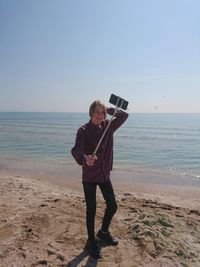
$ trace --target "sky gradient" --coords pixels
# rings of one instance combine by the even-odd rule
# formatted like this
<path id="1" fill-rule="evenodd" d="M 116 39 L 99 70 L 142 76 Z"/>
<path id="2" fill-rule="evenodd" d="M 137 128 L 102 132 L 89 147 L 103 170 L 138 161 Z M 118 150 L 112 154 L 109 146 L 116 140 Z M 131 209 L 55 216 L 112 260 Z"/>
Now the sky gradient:
<path id="1" fill-rule="evenodd" d="M 200 0 L 108 0 L 0 0 L 0 111 L 32 111 L 67 112 L 87 112 L 91 102 L 96 99 L 101 99 L 107 106 L 111 92 L 129 101 L 129 112 L 200 112 L 200 18 L 199 14 L 200 6 Z"/>

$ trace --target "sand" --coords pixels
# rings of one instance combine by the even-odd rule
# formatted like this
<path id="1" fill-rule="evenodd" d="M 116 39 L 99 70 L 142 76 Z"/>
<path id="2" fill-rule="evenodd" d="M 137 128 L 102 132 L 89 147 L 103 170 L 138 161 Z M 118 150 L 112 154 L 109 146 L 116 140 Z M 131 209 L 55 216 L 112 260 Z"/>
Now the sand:
<path id="1" fill-rule="evenodd" d="M 65 267 L 86 266 L 113 267 L 132 267 L 136 266 L 155 267 L 168 267 L 177 266 L 200 267 L 200 190 L 194 188 L 194 195 L 191 188 L 181 190 L 177 187 L 172 187 L 162 192 L 161 187 L 148 184 L 148 189 L 152 186 L 151 195 L 137 185 L 133 188 L 115 183 L 118 205 L 118 210 L 112 222 L 110 229 L 111 233 L 119 239 L 119 245 L 115 247 L 105 246 L 99 243 L 103 258 L 98 261 L 91 258 L 83 249 L 87 238 L 85 226 L 85 204 L 82 190 L 75 190 L 74 187 L 61 186 L 39 179 L 33 179 L 27 176 L 0 175 L 0 267 L 42 267 L 47 266 L 52 267 L 61 266 Z M 100 226 L 105 204 L 98 190 L 98 200 L 96 220 L 96 231 Z"/>

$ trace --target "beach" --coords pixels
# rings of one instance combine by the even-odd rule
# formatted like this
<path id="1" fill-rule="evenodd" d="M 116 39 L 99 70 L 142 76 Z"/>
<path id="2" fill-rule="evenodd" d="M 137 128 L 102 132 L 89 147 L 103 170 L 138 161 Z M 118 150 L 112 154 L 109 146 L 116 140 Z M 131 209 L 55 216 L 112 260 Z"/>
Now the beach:
<path id="1" fill-rule="evenodd" d="M 95 266 L 104 267 L 170 267 L 174 266 L 189 267 L 200 267 L 200 175 L 199 160 L 200 156 L 199 121 L 199 114 L 130 114 L 129 119 L 125 125 L 116 133 L 114 151 L 114 163 L 111 178 L 115 191 L 118 205 L 118 209 L 113 219 L 110 229 L 111 233 L 119 239 L 119 245 L 115 247 L 107 247 L 99 243 L 103 258 L 97 261 L 89 257 L 84 250 L 87 237 L 85 222 L 85 204 L 81 180 L 81 167 L 76 164 L 70 152 L 74 142 L 76 132 L 79 125 L 88 119 L 88 114 L 58 113 L 34 113 L 0 112 L 0 252 L 0 267 L 56 267 L 60 266 L 65 267 Z M 100 228 L 105 207 L 102 196 L 98 190 L 97 198 L 96 231 Z"/>
<path id="2" fill-rule="evenodd" d="M 111 233 L 119 239 L 119 245 L 115 247 L 106 246 L 99 242 L 99 246 L 103 256 L 102 260 L 97 261 L 88 256 L 84 249 L 87 236 L 85 226 L 85 203 L 80 181 L 66 177 L 65 184 L 58 179 L 54 180 L 37 176 L 33 177 L 27 174 L 13 174 L 4 171 L 0 176 L 0 266 L 5 267 L 62 266 L 70 266 L 131 267 L 143 266 L 148 267 L 165 267 L 179 266 L 198 267 L 200 263 L 200 189 L 195 187 L 156 184 L 124 183 L 117 180 L 113 180 L 119 209 L 113 219 L 110 229 Z M 97 199 L 96 231 L 100 227 L 105 205 L 101 195 L 98 190 Z"/>

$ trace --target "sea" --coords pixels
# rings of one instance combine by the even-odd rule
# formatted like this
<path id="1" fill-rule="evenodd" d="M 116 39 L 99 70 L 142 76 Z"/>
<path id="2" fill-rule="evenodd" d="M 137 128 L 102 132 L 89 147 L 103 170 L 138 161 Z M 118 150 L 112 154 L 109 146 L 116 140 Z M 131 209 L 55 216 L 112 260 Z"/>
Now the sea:
<path id="1" fill-rule="evenodd" d="M 177 114 L 173 113 L 130 113 L 127 121 L 115 132 L 114 143 L 114 171 L 122 170 L 126 173 L 122 179 L 134 180 L 137 173 L 154 181 L 153 177 L 171 177 L 170 184 L 183 182 L 188 185 L 200 186 L 200 113 L 181 113 Z M 81 170 L 71 155 L 71 149 L 74 145 L 77 129 L 89 120 L 88 113 L 60 113 L 14 112 L 0 112 L 0 172 L 5 172 L 10 170 L 17 171 L 31 172 L 42 175 L 53 175 L 57 177 L 62 176 L 73 175 L 75 169 Z"/>

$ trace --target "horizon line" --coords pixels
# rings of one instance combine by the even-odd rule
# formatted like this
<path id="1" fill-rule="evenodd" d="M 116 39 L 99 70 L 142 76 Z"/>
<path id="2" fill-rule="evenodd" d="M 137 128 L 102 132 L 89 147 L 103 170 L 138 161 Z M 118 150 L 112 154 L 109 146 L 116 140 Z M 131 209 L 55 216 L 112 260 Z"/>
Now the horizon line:
<path id="1" fill-rule="evenodd" d="M 76 113 L 89 114 L 89 112 L 77 111 L 1 111 L 0 109 L 0 113 Z M 200 112 L 128 112 L 126 113 L 133 114 L 200 114 Z"/>

